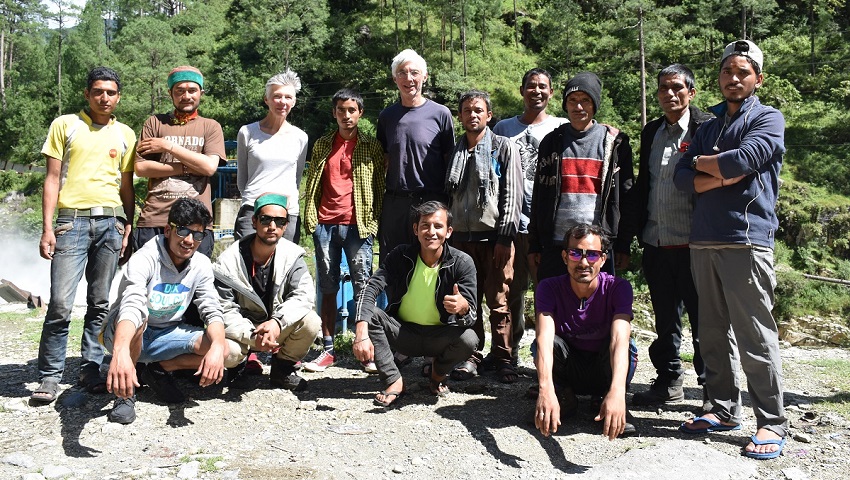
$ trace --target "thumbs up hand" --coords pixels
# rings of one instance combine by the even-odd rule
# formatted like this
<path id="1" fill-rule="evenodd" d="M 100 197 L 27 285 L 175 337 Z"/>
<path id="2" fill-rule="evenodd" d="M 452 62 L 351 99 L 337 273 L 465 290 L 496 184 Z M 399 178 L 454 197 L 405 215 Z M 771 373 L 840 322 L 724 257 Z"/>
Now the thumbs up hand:
<path id="1" fill-rule="evenodd" d="M 453 294 L 445 296 L 443 301 L 445 310 L 450 314 L 465 314 L 469 309 L 468 301 L 460 294 L 458 285 L 455 283 L 453 287 Z"/>

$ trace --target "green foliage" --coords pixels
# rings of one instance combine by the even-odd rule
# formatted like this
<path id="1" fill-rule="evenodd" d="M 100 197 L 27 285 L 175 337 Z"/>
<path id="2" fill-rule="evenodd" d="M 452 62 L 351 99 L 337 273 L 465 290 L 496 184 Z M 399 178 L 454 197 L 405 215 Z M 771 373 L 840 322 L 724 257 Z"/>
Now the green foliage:
<path id="1" fill-rule="evenodd" d="M 802 273 L 785 268 L 777 268 L 777 285 L 775 292 L 774 316 L 780 321 L 814 313 L 839 315 L 845 318 L 850 314 L 850 287 L 804 278 Z M 846 260 L 840 260 L 841 267 L 845 280 L 850 272 L 850 263 Z"/>

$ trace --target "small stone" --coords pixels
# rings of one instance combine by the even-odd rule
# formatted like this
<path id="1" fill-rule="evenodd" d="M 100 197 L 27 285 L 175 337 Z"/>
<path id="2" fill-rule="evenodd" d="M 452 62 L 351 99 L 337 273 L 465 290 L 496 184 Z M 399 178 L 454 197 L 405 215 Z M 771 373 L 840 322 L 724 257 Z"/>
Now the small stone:
<path id="1" fill-rule="evenodd" d="M 402 466 L 397 465 L 392 467 L 392 472 L 398 474 L 404 473 L 404 469 Z"/>
<path id="2" fill-rule="evenodd" d="M 32 457 L 26 454 L 18 452 L 14 452 L 7 455 L 2 458 L 2 462 L 8 464 L 20 467 L 27 468 L 31 468 L 35 466 L 35 463 Z"/>
<path id="3" fill-rule="evenodd" d="M 6 410 L 15 411 L 27 411 L 28 407 L 27 403 L 21 399 L 13 399 L 13 400 L 6 402 L 3 406 Z"/>
<path id="4" fill-rule="evenodd" d="M 786 468 L 781 470 L 783 474 L 787 480 L 808 480 L 809 476 L 804 472 L 800 469 L 796 467 Z"/>
<path id="5" fill-rule="evenodd" d="M 411 464 L 415 466 L 419 466 L 424 465 L 426 464 L 425 460 L 420 457 L 415 457 L 411 460 Z"/>
<path id="6" fill-rule="evenodd" d="M 798 432 L 797 432 L 793 434 L 793 439 L 802 443 L 810 443 L 812 442 L 812 438 L 808 435 L 804 433 Z"/>
<path id="7" fill-rule="evenodd" d="M 300 410 L 311 411 L 315 411 L 317 408 L 317 402 L 315 401 L 301 401 L 296 409 Z"/>
<path id="8" fill-rule="evenodd" d="M 43 468 L 41 474 L 46 479 L 57 479 L 66 477 L 72 475 L 73 471 L 69 468 L 61 465 L 48 465 Z"/>
<path id="9" fill-rule="evenodd" d="M 19 478 L 22 480 L 45 480 L 45 477 L 43 476 L 39 473 L 26 473 Z"/>
<path id="10" fill-rule="evenodd" d="M 713 441 L 709 438 L 706 438 L 702 441 L 706 444 L 711 444 L 712 442 Z"/>
<path id="11" fill-rule="evenodd" d="M 177 474 L 177 477 L 183 479 L 194 479 L 198 477 L 199 470 L 200 466 L 200 462 L 196 461 L 192 461 L 187 463 L 182 466 Z"/>

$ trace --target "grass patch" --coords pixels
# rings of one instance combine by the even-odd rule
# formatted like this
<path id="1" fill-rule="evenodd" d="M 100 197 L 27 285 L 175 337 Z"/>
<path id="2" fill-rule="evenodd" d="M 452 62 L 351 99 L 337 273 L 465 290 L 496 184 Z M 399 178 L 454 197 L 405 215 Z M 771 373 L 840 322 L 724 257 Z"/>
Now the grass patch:
<path id="1" fill-rule="evenodd" d="M 38 309 L 34 309 L 25 313 L 10 312 L 0 313 L 0 322 L 10 322 L 19 324 L 22 337 L 24 340 L 34 345 L 38 345 L 41 337 L 43 323 L 39 321 L 32 321 L 37 319 L 42 320 L 45 313 Z M 68 341 L 69 349 L 79 348 L 80 340 L 82 336 L 83 328 L 83 318 L 76 318 L 71 320 Z"/>
<path id="2" fill-rule="evenodd" d="M 803 361 L 802 363 L 815 367 L 815 369 L 811 374 L 820 381 L 824 386 L 839 390 L 830 395 L 818 398 L 813 403 L 827 410 L 834 411 L 845 417 L 850 416 L 850 361 L 839 359 L 817 359 L 819 360 Z"/>
<path id="3" fill-rule="evenodd" d="M 685 352 L 680 352 L 680 357 L 683 362 L 693 363 L 693 357 L 694 357 L 693 353 Z"/>

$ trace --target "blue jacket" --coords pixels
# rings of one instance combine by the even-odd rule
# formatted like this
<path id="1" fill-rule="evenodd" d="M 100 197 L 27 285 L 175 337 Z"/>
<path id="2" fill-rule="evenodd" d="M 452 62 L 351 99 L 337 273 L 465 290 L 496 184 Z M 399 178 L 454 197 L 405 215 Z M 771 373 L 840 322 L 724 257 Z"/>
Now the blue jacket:
<path id="1" fill-rule="evenodd" d="M 706 121 L 697 132 L 687 152 L 676 165 L 674 180 L 676 187 L 687 192 L 695 193 L 694 180 L 697 173 L 691 166 L 694 156 L 719 154 L 718 165 L 724 179 L 747 175 L 742 181 L 725 187 L 717 188 L 698 194 L 695 206 L 690 241 L 755 245 L 773 248 L 778 222 L 775 211 L 779 184 L 779 175 L 785 150 L 784 141 L 785 122 L 783 115 L 776 109 L 761 104 L 756 96 L 750 96 L 743 103 L 724 130 L 727 108 L 726 101 L 711 108 L 716 118 Z"/>

